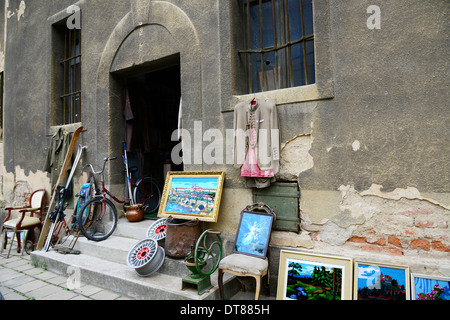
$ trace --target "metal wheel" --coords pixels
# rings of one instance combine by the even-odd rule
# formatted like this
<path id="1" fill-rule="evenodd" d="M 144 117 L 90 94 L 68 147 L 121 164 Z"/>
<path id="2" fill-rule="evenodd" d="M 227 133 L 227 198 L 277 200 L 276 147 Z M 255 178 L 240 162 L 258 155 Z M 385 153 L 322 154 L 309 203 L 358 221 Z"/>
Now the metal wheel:
<path id="1" fill-rule="evenodd" d="M 117 211 L 114 205 L 110 200 L 98 197 L 90 200 L 86 203 L 80 211 L 78 219 L 78 226 L 83 235 L 90 240 L 95 241 L 101 241 L 106 239 L 111 236 L 115 229 L 117 224 Z"/>
<path id="2" fill-rule="evenodd" d="M 147 231 L 146 236 L 147 238 L 151 238 L 156 240 L 157 241 L 158 241 L 165 238 L 166 237 L 167 227 L 167 219 L 163 218 L 159 219 L 152 224 Z"/>
<path id="3" fill-rule="evenodd" d="M 222 257 L 222 242 L 220 236 L 220 232 L 212 230 L 206 230 L 199 238 L 195 247 L 194 256 L 194 260 L 198 271 L 201 275 L 206 276 L 210 276 L 218 267 Z M 209 239 L 207 235 L 211 235 L 213 239 Z"/>
<path id="4" fill-rule="evenodd" d="M 162 265 L 164 261 L 165 255 L 164 250 L 158 246 L 157 241 L 153 239 L 148 238 L 142 240 L 135 245 L 129 252 L 127 258 L 127 262 L 128 266 L 134 269 L 138 275 L 144 277 L 149 276 L 159 270 Z"/>

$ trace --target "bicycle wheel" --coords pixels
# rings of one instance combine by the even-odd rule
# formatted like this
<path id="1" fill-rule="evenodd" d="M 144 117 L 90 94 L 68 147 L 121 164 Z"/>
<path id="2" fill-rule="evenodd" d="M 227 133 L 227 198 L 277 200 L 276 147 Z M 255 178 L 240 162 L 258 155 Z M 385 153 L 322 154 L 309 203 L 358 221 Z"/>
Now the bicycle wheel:
<path id="1" fill-rule="evenodd" d="M 94 175 L 90 174 L 88 179 L 86 183 L 82 185 L 82 187 L 78 195 L 78 199 L 72 219 L 70 229 L 72 233 L 76 233 L 78 230 L 78 217 L 79 213 L 85 204 L 90 200 L 94 198 L 97 190 L 97 186 Z"/>
<path id="2" fill-rule="evenodd" d="M 144 177 L 144 180 L 139 180 L 134 188 L 133 193 L 133 198 L 134 202 L 138 204 L 142 203 L 146 214 L 150 214 L 156 212 L 159 207 L 161 199 L 161 192 L 156 180 L 150 177 Z"/>
<path id="3" fill-rule="evenodd" d="M 84 236 L 90 240 L 95 241 L 101 241 L 107 239 L 115 230 L 117 223 L 117 211 L 113 203 L 108 199 L 98 197 L 90 200 L 84 205 L 80 212 L 78 219 L 78 225 L 79 229 Z"/>

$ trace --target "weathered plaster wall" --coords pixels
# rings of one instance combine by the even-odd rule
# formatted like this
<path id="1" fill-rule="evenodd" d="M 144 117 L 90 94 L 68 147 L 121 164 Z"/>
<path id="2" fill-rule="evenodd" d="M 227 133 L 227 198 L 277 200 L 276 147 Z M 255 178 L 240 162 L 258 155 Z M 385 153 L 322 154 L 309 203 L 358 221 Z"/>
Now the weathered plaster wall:
<path id="1" fill-rule="evenodd" d="M 273 232 L 273 274 L 277 274 L 276 249 L 287 248 L 412 265 L 415 272 L 424 271 L 450 276 L 448 222 L 450 201 L 449 160 L 448 54 L 448 25 L 446 17 L 450 10 L 448 0 L 379 2 L 381 13 L 381 30 L 368 30 L 366 9 L 373 1 L 329 1 L 315 1 L 315 37 L 318 83 L 312 86 L 262 93 L 255 96 L 274 100 L 278 105 L 282 143 L 280 180 L 297 181 L 301 192 L 300 207 L 302 224 L 300 233 Z M 106 155 L 121 155 L 122 125 L 118 78 L 122 72 L 132 72 L 135 67 L 151 64 L 167 55 L 179 54 L 182 73 L 182 91 L 185 110 L 184 127 L 193 131 L 195 121 L 202 121 L 203 129 L 216 128 L 222 131 L 233 126 L 233 108 L 236 103 L 250 98 L 239 90 L 237 54 L 239 27 L 234 0 L 102 1 L 76 1 L 82 10 L 83 68 L 83 106 L 82 123 L 85 128 L 80 142 L 90 147 L 81 161 L 98 163 Z M 3 195 L 6 200 L 15 201 L 14 190 L 30 190 L 42 185 L 50 187 L 47 175 L 42 169 L 53 129 L 50 122 L 51 86 L 51 25 L 67 17 L 65 9 L 76 2 L 70 0 L 46 2 L 10 0 L 5 5 L 6 34 L 3 50 L 5 54 L 5 87 Z M 204 164 L 187 165 L 186 170 L 225 170 L 227 179 L 218 223 L 210 226 L 222 230 L 224 236 L 232 239 L 239 222 L 239 212 L 252 201 L 252 190 L 246 189 L 237 169 L 225 164 L 208 165 Z M 120 162 L 110 169 L 109 177 L 114 190 L 123 191 Z M 83 177 L 77 172 L 77 181 Z"/>
<path id="2" fill-rule="evenodd" d="M 0 72 L 4 72 L 5 54 L 5 22 L 6 18 L 5 11 L 6 4 L 1 2 L 0 7 Z M 3 146 L 3 128 L 0 128 L 0 137 L 1 135 L 0 144 L 0 204 L 4 200 L 4 196 L 2 191 L 3 189 L 3 161 L 4 157 Z M 0 209 L 0 221 L 2 221 L 1 211 Z"/>
<path id="3" fill-rule="evenodd" d="M 448 139 L 450 118 L 447 96 L 449 62 L 446 57 L 449 47 L 447 39 L 448 27 L 444 17 L 450 8 L 446 1 L 399 1 L 380 4 L 382 21 L 380 30 L 367 30 L 365 9 L 373 2 L 365 1 L 330 1 L 331 41 L 333 59 L 334 99 L 318 101 L 312 108 L 309 103 L 279 106 L 282 126 L 294 126 L 295 121 L 285 118 L 286 108 L 309 110 L 308 124 L 301 120 L 286 136 L 286 129 L 282 129 L 282 141 L 289 141 L 284 147 L 283 167 L 279 177 L 291 180 L 297 176 L 301 194 L 300 205 L 302 222 L 300 235 L 275 232 L 271 244 L 318 252 L 347 255 L 357 258 L 396 262 L 412 266 L 412 272 L 429 272 L 450 276 L 450 244 L 448 224 L 450 212 L 449 173 L 449 145 L 444 141 Z M 291 168 L 291 159 L 290 154 L 297 154 L 297 163 Z M 292 144 L 292 136 L 297 137 Z"/>

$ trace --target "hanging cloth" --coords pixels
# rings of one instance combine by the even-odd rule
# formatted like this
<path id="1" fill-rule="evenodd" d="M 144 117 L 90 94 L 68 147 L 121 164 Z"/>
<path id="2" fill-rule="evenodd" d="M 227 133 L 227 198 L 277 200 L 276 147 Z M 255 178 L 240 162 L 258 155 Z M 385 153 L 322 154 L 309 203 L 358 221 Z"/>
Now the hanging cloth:
<path id="1" fill-rule="evenodd" d="M 47 156 L 46 161 L 44 165 L 44 171 L 49 172 L 50 174 L 51 183 L 52 187 L 55 185 L 58 179 L 65 161 L 66 156 L 70 145 L 71 139 L 71 134 L 60 127 L 57 132 L 52 136 L 50 145 Z M 68 171 L 71 170 L 71 163 L 68 168 Z"/>
<path id="2" fill-rule="evenodd" d="M 125 139 L 126 141 L 127 151 L 129 152 L 131 151 L 131 147 L 133 136 L 133 125 L 134 115 L 132 110 L 130 101 L 128 88 L 124 88 L 123 99 L 123 115 L 126 121 L 125 126 L 126 135 Z"/>
<path id="3" fill-rule="evenodd" d="M 276 105 L 272 102 L 267 100 L 252 99 L 254 100 L 238 104 L 235 108 L 234 122 L 235 136 L 234 145 L 235 167 L 240 167 L 240 172 L 242 177 L 246 177 L 246 183 L 248 187 L 268 187 L 270 183 L 275 181 L 275 176 L 279 169 L 279 153 L 280 147 L 278 117 Z"/>

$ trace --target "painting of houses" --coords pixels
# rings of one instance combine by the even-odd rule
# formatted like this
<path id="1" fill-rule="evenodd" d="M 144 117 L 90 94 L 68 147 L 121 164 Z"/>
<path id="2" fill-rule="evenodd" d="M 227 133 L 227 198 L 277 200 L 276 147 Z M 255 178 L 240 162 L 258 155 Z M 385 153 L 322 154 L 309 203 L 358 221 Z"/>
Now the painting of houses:
<path id="1" fill-rule="evenodd" d="M 198 219 L 202 221 L 215 222 L 217 221 L 224 179 L 224 172 L 218 172 L 198 173 L 196 172 L 169 172 L 166 182 L 158 215 L 160 217 L 171 217 L 181 219 Z"/>
<path id="2" fill-rule="evenodd" d="M 168 199 L 166 206 L 166 212 L 186 213 L 193 214 L 211 214 L 214 204 L 218 182 L 218 178 L 173 178 L 170 187 Z"/>

